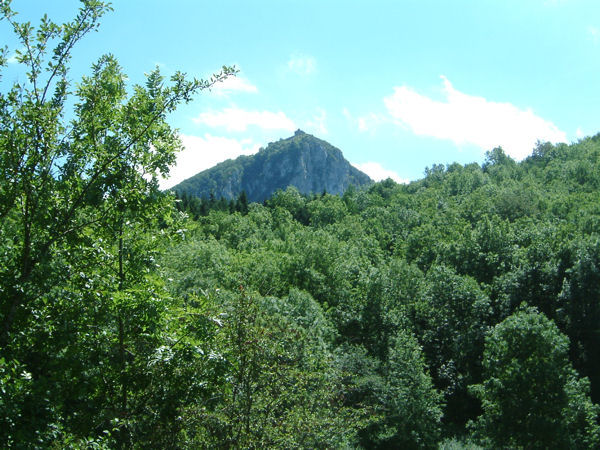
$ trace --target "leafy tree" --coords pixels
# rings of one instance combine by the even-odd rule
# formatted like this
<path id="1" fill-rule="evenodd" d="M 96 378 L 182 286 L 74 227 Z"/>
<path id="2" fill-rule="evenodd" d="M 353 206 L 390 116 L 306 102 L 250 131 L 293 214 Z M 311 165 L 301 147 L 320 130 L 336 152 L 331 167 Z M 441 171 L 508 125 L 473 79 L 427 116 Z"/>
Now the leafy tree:
<path id="1" fill-rule="evenodd" d="M 511 269 L 514 263 L 514 257 L 513 232 L 508 221 L 503 221 L 496 215 L 482 217 L 471 230 L 465 229 L 454 242 L 449 242 L 447 248 L 451 249 L 441 260 L 450 260 L 459 273 L 469 275 L 481 282 L 489 284 L 496 277 Z"/>
<path id="2" fill-rule="evenodd" d="M 568 359 L 569 340 L 551 321 L 534 309 L 526 309 L 517 312 L 494 327 L 486 339 L 486 345 L 483 358 L 484 380 L 482 384 L 473 386 L 473 392 L 482 400 L 483 412 L 475 424 L 475 429 L 483 442 L 494 447 L 560 448 L 596 448 L 599 443 L 599 429 L 596 422 L 598 407 L 592 404 L 589 398 L 589 382 L 585 379 L 580 379 Z"/>
<path id="3" fill-rule="evenodd" d="M 286 210 L 299 222 L 304 225 L 308 225 L 310 220 L 310 214 L 307 207 L 307 196 L 301 194 L 295 186 L 288 186 L 284 192 L 280 189 L 276 190 L 272 197 L 265 202 L 266 205 L 272 208 L 276 208 L 278 207 Z"/>
<path id="4" fill-rule="evenodd" d="M 566 271 L 561 292 L 558 297 L 561 308 L 559 312 L 572 344 L 572 355 L 577 369 L 592 380 L 594 387 L 592 391 L 594 399 L 600 398 L 599 386 L 600 354 L 599 324 L 600 320 L 600 239 L 595 236 L 575 243 L 574 254 L 574 265 Z"/>
<path id="5" fill-rule="evenodd" d="M 148 75 L 145 85 L 127 89 L 126 77 L 113 55 L 104 55 L 94 64 L 90 74 L 72 86 L 68 65 L 75 45 L 88 33 L 97 29 L 101 16 L 111 8 L 102 1 L 84 0 L 75 20 L 60 26 L 44 16 L 38 27 L 19 22 L 8 0 L 0 3 L 3 23 L 12 29 L 19 42 L 15 57 L 26 77 L 0 92 L 0 218 L 2 253 L 0 267 L 0 356 L 7 365 L 6 376 L 12 377 L 16 366 L 31 375 L 33 391 L 22 388 L 14 390 L 30 396 L 30 414 L 9 414 L 6 443 L 20 434 L 39 445 L 71 434 L 82 437 L 116 429 L 116 440 L 124 446 L 133 440 L 135 413 L 144 407 L 141 392 L 148 381 L 142 374 L 146 359 L 158 342 L 164 304 L 159 301 L 161 283 L 153 278 L 153 250 L 159 245 L 157 230 L 173 221 L 170 197 L 158 191 L 158 177 L 166 175 L 181 145 L 176 132 L 166 122 L 167 114 L 196 94 L 235 72 L 227 67 L 209 80 L 190 80 L 178 71 L 167 84 L 157 68 Z M 23 385 L 18 379 L 5 380 L 10 387 Z M 0 62 L 4 68 L 8 49 L 4 49 Z"/>
<path id="6" fill-rule="evenodd" d="M 375 415 L 370 424 L 360 432 L 360 444 L 366 448 L 436 448 L 441 427 L 442 409 L 442 397 L 435 389 L 426 368 L 421 349 L 411 333 L 400 328 L 390 341 L 387 361 L 381 363 L 377 359 L 370 357 L 359 347 L 344 348 L 338 360 L 341 367 L 354 375 L 354 382 L 347 393 L 348 400 L 370 407 Z"/>
<path id="7" fill-rule="evenodd" d="M 436 266 L 429 271 L 426 277 L 422 294 L 412 305 L 412 324 L 423 347 L 424 353 L 436 387 L 445 394 L 446 412 L 445 422 L 449 425 L 463 427 L 466 422 L 480 411 L 474 399 L 467 393 L 467 386 L 481 380 L 481 359 L 483 351 L 485 334 L 491 319 L 492 308 L 489 300 L 472 278 L 456 274 L 453 270 L 443 266 Z"/>
<path id="8" fill-rule="evenodd" d="M 518 167 L 516 163 L 511 157 L 507 155 L 501 147 L 498 147 L 486 153 L 486 160 L 482 167 L 485 173 L 487 173 L 496 180 L 503 181 L 508 179 L 518 177 Z"/>
<path id="9" fill-rule="evenodd" d="M 147 206 L 158 201 L 157 177 L 166 173 L 180 144 L 176 134 L 165 121 L 166 114 L 201 90 L 206 89 L 232 72 L 228 67 L 210 81 L 198 80 L 187 81 L 181 72 L 172 76 L 172 86 L 166 87 L 158 69 L 150 73 L 145 87 L 135 86 L 133 95 L 127 100 L 124 75 L 113 55 L 103 56 L 77 87 L 74 117 L 68 124 L 64 118 L 69 97 L 68 63 L 73 47 L 88 32 L 95 29 L 108 6 L 99 1 L 85 1 L 77 19 L 61 27 L 44 17 L 37 32 L 29 23 L 18 23 L 8 1 L 2 5 L 3 19 L 10 23 L 24 50 L 17 50 L 17 61 L 27 68 L 27 83 L 17 83 L 0 97 L 2 128 L 2 180 L 0 206 L 4 234 L 13 236 L 12 255 L 4 260 L 2 275 L 5 301 L 2 306 L 2 342 L 8 345 L 15 320 L 27 315 L 27 303 L 45 289 L 35 282 L 51 278 L 44 271 L 64 244 L 75 247 L 90 229 L 107 229 L 123 219 L 125 212 L 147 220 Z M 58 44 L 52 51 L 46 46 L 56 40 Z"/>
<path id="10" fill-rule="evenodd" d="M 455 163 L 447 168 L 447 180 L 445 184 L 448 186 L 450 195 L 463 195 L 471 193 L 481 186 L 485 184 L 487 180 L 482 171 L 481 167 L 477 164 L 473 163 L 463 167 L 456 163 Z"/>
<path id="11" fill-rule="evenodd" d="M 285 299 L 256 297 L 240 287 L 238 293 L 220 293 L 226 313 L 222 319 L 222 327 L 217 335 L 214 359 L 221 359 L 223 372 L 213 399 L 208 402 L 191 403 L 183 411 L 184 428 L 181 444 L 186 447 L 281 448 L 319 448 L 344 447 L 354 444 L 357 425 L 361 423 L 360 415 L 343 406 L 338 395 L 338 383 L 328 348 L 330 329 L 318 304 L 307 294 L 295 290 Z"/>
<path id="12" fill-rule="evenodd" d="M 346 204 L 337 196 L 331 195 L 324 192 L 321 197 L 310 202 L 307 205 L 308 212 L 310 216 L 310 222 L 313 227 L 322 227 L 337 222 L 347 214 Z"/>
<path id="13" fill-rule="evenodd" d="M 442 412 L 442 397 L 434 388 L 429 375 L 426 370 L 421 350 L 413 336 L 405 332 L 399 332 L 391 342 L 389 357 L 385 370 L 389 391 L 385 393 L 384 402 L 391 409 L 386 421 L 386 432 L 391 429 L 394 433 L 392 437 L 385 437 L 386 446 L 390 444 L 396 447 L 409 448 L 431 448 L 436 446 L 439 435 Z"/>

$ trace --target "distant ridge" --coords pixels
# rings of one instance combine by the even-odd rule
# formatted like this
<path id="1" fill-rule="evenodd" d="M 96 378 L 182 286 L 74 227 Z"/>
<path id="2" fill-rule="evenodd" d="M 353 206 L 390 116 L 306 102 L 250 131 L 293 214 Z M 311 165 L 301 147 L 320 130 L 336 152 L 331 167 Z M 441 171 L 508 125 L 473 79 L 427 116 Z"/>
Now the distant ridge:
<path id="1" fill-rule="evenodd" d="M 207 198 L 212 194 L 216 198 L 234 199 L 244 190 L 250 202 L 260 202 L 270 197 L 276 190 L 294 186 L 303 194 L 320 193 L 324 191 L 333 194 L 342 194 L 350 185 L 359 186 L 373 183 L 370 177 L 351 165 L 344 157 L 340 150 L 326 142 L 298 129 L 292 137 L 272 143 L 253 156 L 241 156 L 235 159 L 222 162 L 185 180 L 171 189 L 178 193 Z"/>

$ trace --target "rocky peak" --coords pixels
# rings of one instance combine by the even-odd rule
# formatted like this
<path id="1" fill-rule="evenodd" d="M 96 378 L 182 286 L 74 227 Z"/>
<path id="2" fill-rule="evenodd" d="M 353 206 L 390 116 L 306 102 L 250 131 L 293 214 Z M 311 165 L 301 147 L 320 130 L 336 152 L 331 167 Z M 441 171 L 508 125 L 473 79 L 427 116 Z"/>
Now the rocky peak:
<path id="1" fill-rule="evenodd" d="M 173 189 L 181 193 L 186 193 L 200 197 L 208 197 L 211 193 L 216 197 L 234 198 L 245 190 L 249 201 L 262 201 L 270 196 L 278 189 L 284 189 L 289 186 L 295 186 L 302 194 L 320 193 L 324 191 L 333 194 L 342 194 L 351 185 L 357 186 L 373 183 L 367 175 L 350 165 L 340 150 L 326 142 L 298 129 L 292 137 L 272 143 L 253 156 L 242 156 L 236 159 L 223 162 L 182 182 Z"/>

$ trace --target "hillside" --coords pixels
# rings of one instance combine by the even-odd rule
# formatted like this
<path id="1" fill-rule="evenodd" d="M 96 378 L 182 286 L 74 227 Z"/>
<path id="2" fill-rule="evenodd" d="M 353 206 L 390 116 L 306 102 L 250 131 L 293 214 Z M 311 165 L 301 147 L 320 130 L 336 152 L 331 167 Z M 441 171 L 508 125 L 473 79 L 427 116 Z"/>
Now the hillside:
<path id="1" fill-rule="evenodd" d="M 212 194 L 217 198 L 223 197 L 227 199 L 236 198 L 242 191 L 246 192 L 249 201 L 260 202 L 270 197 L 276 190 L 294 186 L 303 194 L 320 193 L 324 191 L 334 194 L 342 194 L 350 185 L 359 186 L 372 183 L 371 179 L 365 174 L 351 165 L 344 157 L 340 150 L 328 143 L 298 129 L 294 136 L 272 143 L 253 156 L 241 156 L 234 160 L 227 160 L 188 179 L 175 186 L 173 190 L 178 193 L 207 198 Z"/>
<path id="2" fill-rule="evenodd" d="M 597 407 L 591 403 L 600 401 L 600 334 L 600 219 L 600 138 L 600 134 L 571 145 L 540 144 L 522 163 L 513 160 L 498 148 L 488 153 L 484 163 L 436 165 L 425 170 L 425 178 L 404 186 L 387 179 L 364 190 L 351 190 L 341 197 L 331 195 L 303 197 L 294 189 L 279 192 L 262 204 L 251 204 L 247 213 L 213 210 L 187 226 L 190 231 L 183 243 L 170 249 L 161 263 L 173 297 L 196 300 L 196 295 L 219 311 L 248 307 L 239 286 L 252 295 L 262 321 L 273 321 L 268 333 L 256 327 L 254 338 L 272 333 L 273 339 L 261 344 L 267 349 L 289 345 L 280 355 L 310 347 L 305 355 L 318 355 L 322 369 L 300 369 L 300 373 L 334 381 L 327 387 L 344 401 L 337 404 L 323 392 L 300 399 L 289 408 L 298 414 L 306 401 L 331 401 L 326 411 L 309 407 L 323 416 L 310 425 L 328 427 L 331 434 L 318 443 L 343 448 L 342 435 L 334 424 L 351 408 L 357 415 L 370 411 L 368 425 L 355 421 L 344 422 L 343 431 L 358 428 L 352 448 L 436 448 L 441 440 L 448 444 L 439 448 L 462 448 L 456 440 L 474 441 L 486 448 L 598 448 Z M 256 393 L 256 401 L 267 403 L 278 396 L 282 374 L 259 374 L 254 381 L 274 390 Z M 298 342 L 280 344 L 289 335 L 287 319 L 295 324 Z M 265 349 L 261 368 L 282 367 Z M 269 421 L 271 412 L 254 412 L 255 424 Z M 315 360 L 298 356 L 299 365 Z"/>

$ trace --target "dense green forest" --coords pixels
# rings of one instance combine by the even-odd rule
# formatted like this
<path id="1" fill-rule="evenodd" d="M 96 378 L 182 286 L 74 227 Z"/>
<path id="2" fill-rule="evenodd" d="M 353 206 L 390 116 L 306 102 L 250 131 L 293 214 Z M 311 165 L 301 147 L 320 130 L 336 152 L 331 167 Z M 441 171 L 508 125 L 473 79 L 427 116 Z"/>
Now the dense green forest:
<path id="1" fill-rule="evenodd" d="M 293 327 L 283 334 L 300 333 L 284 352 L 297 352 L 319 345 L 308 353 L 320 356 L 320 370 L 303 369 L 306 375 L 325 377 L 319 384 L 328 384 L 330 415 L 353 414 L 354 422 L 344 419 L 344 434 L 352 424 L 353 434 L 338 436 L 335 426 L 326 436 L 340 441 L 311 441 L 310 446 L 359 445 L 368 448 L 435 447 L 441 441 L 458 446 L 457 440 L 470 440 L 486 447 L 594 448 L 598 443 L 597 415 L 598 383 L 600 252 L 599 227 L 600 135 L 569 145 L 539 144 L 530 157 L 518 164 L 498 148 L 488 153 L 484 164 L 433 166 L 422 180 L 404 186 L 387 179 L 365 190 L 350 190 L 343 196 L 301 196 L 293 187 L 279 192 L 263 204 L 250 204 L 247 213 L 214 201 L 214 208 L 186 225 L 185 238 L 169 249 L 159 264 L 169 292 L 185 303 L 213 310 L 212 317 L 223 321 L 220 333 L 236 325 L 239 309 L 251 301 L 264 332 L 255 334 L 256 346 L 265 335 L 277 338 L 264 341 L 251 394 L 259 405 L 287 392 L 280 387 L 277 395 L 265 391 L 265 386 L 276 386 L 283 375 L 269 372 L 279 362 L 268 358 L 272 346 L 281 345 L 282 323 Z M 257 438 L 265 432 L 261 408 L 253 404 Z M 308 399 L 289 407 L 306 408 Z M 306 363 L 299 355 L 294 362 L 304 368 Z M 276 418 L 278 425 L 286 422 L 286 415 Z M 323 428 L 324 414 L 316 422 Z M 193 211 L 194 202 L 183 202 Z"/>
<path id="2" fill-rule="evenodd" d="M 71 84 L 67 67 L 72 47 L 95 27 L 108 6 L 88 0 L 72 23 L 60 27 L 45 18 L 37 28 L 18 22 L 8 2 L 1 2 L 3 17 L 24 45 L 17 58 L 28 69 L 27 82 L 0 91 L 0 446 L 4 448 L 479 448 L 597 448 L 600 444 L 597 403 L 600 398 L 600 134 L 570 145 L 539 143 L 528 158 L 518 164 L 498 148 L 489 151 L 483 164 L 436 166 L 426 169 L 424 178 L 404 186 L 389 180 L 337 196 L 326 193 L 305 197 L 293 188 L 278 192 L 262 204 L 249 202 L 242 196 L 233 202 L 198 202 L 158 190 L 158 176 L 166 172 L 181 144 L 165 118 L 175 107 L 235 71 L 227 66 L 210 80 L 190 80 L 180 73 L 165 81 L 156 69 L 143 86 L 127 87 L 125 75 L 112 55 L 103 56 L 79 84 Z M 6 65 L 8 50 L 4 50 L 0 63 Z"/>

